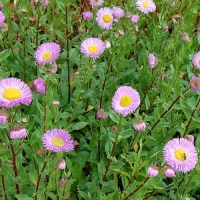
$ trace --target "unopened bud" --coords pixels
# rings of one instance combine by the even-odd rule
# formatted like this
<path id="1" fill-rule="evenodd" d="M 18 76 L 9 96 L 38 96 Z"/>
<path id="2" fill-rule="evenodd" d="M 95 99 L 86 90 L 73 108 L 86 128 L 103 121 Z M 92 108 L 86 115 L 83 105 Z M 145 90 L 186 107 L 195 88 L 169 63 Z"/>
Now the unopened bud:
<path id="1" fill-rule="evenodd" d="M 105 46 L 107 49 L 111 47 L 111 45 L 109 41 L 107 40 L 104 41 Z"/>
<path id="2" fill-rule="evenodd" d="M 58 159 L 57 166 L 59 169 L 65 169 L 66 167 L 66 163 L 64 159 L 60 159 L 59 161 Z"/>
<path id="3" fill-rule="evenodd" d="M 113 133 L 118 132 L 118 130 L 116 126 L 112 126 L 111 129 L 111 130 Z"/>
<path id="4" fill-rule="evenodd" d="M 140 120 L 136 122 L 133 126 L 136 131 L 141 131 L 145 130 L 146 126 L 145 122 L 142 120 Z"/>
<path id="5" fill-rule="evenodd" d="M 59 106 L 60 104 L 60 102 L 58 101 L 53 101 L 53 105 L 55 106 Z"/>
<path id="6" fill-rule="evenodd" d="M 100 109 L 96 112 L 98 113 L 96 114 L 98 119 L 103 120 L 107 119 L 108 115 L 107 111 L 106 113 L 104 109 Z"/>
<path id="7" fill-rule="evenodd" d="M 20 120 L 24 123 L 27 123 L 28 119 L 27 121 L 27 118 L 22 118 L 22 120 Z"/>
<path id="8" fill-rule="evenodd" d="M 64 187 L 68 182 L 68 180 L 66 179 L 60 179 L 59 181 L 59 185 L 62 187 Z"/>
<path id="9" fill-rule="evenodd" d="M 44 149 L 39 149 L 37 152 L 38 155 L 45 155 L 45 153 Z"/>

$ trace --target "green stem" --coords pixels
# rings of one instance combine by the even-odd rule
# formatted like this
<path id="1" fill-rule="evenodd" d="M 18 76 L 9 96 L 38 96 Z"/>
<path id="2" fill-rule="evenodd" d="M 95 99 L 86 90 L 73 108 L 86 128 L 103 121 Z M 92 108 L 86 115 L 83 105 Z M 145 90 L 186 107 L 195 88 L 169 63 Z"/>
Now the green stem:
<path id="1" fill-rule="evenodd" d="M 132 192 L 127 196 L 123 199 L 126 200 L 130 198 L 128 197 L 130 197 L 136 193 L 136 192 L 142 188 L 149 179 L 151 177 L 147 177 L 142 184 L 138 187 Z"/>
<path id="2" fill-rule="evenodd" d="M 199 106 L 200 100 L 200 96 L 195 106 L 195 108 L 192 113 L 187 125 L 186 128 L 184 135 L 184 137 L 187 133 L 189 127 L 191 123 L 193 117 L 196 111 L 198 106 Z"/>
<path id="3" fill-rule="evenodd" d="M 165 112 L 164 111 L 158 120 L 157 120 L 147 134 L 148 135 L 153 131 L 156 126 L 167 113 L 172 109 L 176 102 L 180 99 L 181 95 L 180 93 L 180 95 L 176 97 L 176 98 L 168 108 Z M 188 87 L 183 93 L 183 96 L 189 89 Z"/>
<path id="4" fill-rule="evenodd" d="M 102 87 L 102 93 L 105 89 L 107 79 L 107 77 L 106 77 L 108 73 L 111 66 L 112 61 L 111 63 L 113 55 L 113 54 L 112 52 L 109 58 L 107 69 L 107 72 L 106 70 L 104 81 Z M 100 110 L 102 108 L 103 98 L 103 93 L 100 98 Z"/>
<path id="5" fill-rule="evenodd" d="M 4 179 L 4 175 L 3 174 L 1 175 L 2 185 L 4 195 L 4 199 L 7 200 L 8 200 L 8 198 L 6 192 L 5 183 Z M 0 168 L 3 170 L 2 164 L 0 160 Z"/>

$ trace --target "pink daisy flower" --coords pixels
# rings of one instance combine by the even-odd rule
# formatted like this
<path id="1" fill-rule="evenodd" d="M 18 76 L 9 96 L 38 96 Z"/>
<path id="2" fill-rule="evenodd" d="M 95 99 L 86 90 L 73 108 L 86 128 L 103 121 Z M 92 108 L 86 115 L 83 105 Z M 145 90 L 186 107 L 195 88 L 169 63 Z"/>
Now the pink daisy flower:
<path id="1" fill-rule="evenodd" d="M 124 10 L 117 6 L 114 6 L 112 9 L 113 13 L 113 16 L 116 18 L 120 18 L 124 16 L 125 15 Z"/>
<path id="2" fill-rule="evenodd" d="M 0 26 L 4 23 L 5 17 L 5 16 L 0 10 Z"/>
<path id="3" fill-rule="evenodd" d="M 23 127 L 14 127 L 13 129 L 12 127 L 10 134 L 10 138 L 14 140 L 16 139 L 20 139 L 28 137 L 27 136 L 27 130 Z"/>
<path id="4" fill-rule="evenodd" d="M 85 56 L 94 58 L 98 58 L 104 51 L 105 49 L 105 45 L 103 41 L 101 39 L 97 38 L 88 38 L 86 39 L 82 42 L 80 47 L 80 51 L 85 54 Z"/>
<path id="5" fill-rule="evenodd" d="M 19 79 L 15 78 L 6 78 L 0 80 L 0 106 L 7 108 L 13 108 L 11 107 L 22 105 L 20 104 L 29 105 L 32 101 L 32 95 L 30 87 L 25 83 Z"/>
<path id="6" fill-rule="evenodd" d="M 137 23 L 139 21 L 140 17 L 139 15 L 132 15 L 131 19 L 130 19 L 132 23 Z"/>
<path id="7" fill-rule="evenodd" d="M 66 152 L 70 151 L 74 149 L 74 143 L 72 139 L 71 141 L 71 136 L 67 131 L 60 129 L 52 129 L 54 130 L 49 130 L 44 133 L 42 140 L 44 147 L 49 150 L 55 152 Z"/>
<path id="8" fill-rule="evenodd" d="M 163 155 L 166 163 L 176 171 L 185 173 L 190 171 L 195 168 L 196 165 L 198 161 L 198 156 L 197 152 L 193 143 L 188 140 L 184 138 L 175 138 L 166 143 L 163 149 Z"/>
<path id="9" fill-rule="evenodd" d="M 153 177 L 157 176 L 159 172 L 159 168 L 158 167 L 154 165 L 151 165 L 149 166 L 147 171 L 148 175 Z"/>
<path id="10" fill-rule="evenodd" d="M 104 29 L 112 29 L 113 19 L 113 11 L 110 9 L 106 7 L 104 8 L 102 8 L 97 11 L 97 13 L 96 20 L 99 26 Z"/>
<path id="11" fill-rule="evenodd" d="M 196 91 L 200 91 L 200 78 L 196 77 L 193 77 L 190 81 L 190 85 L 193 90 Z"/>
<path id="12" fill-rule="evenodd" d="M 145 122 L 142 120 L 137 121 L 134 125 L 135 126 L 133 126 L 136 131 L 141 131 L 145 130 L 146 126 Z"/>
<path id="13" fill-rule="evenodd" d="M 36 92 L 45 94 L 46 92 L 46 85 L 43 79 L 42 78 L 38 78 L 36 79 L 32 82 L 33 88 Z"/>
<path id="14" fill-rule="evenodd" d="M 194 66 L 200 70 L 200 50 L 198 53 L 194 55 L 192 62 L 193 62 Z"/>
<path id="15" fill-rule="evenodd" d="M 60 45 L 57 44 L 53 42 L 51 43 L 45 43 L 40 45 L 35 52 L 34 57 L 35 57 L 36 63 L 40 65 L 49 64 L 57 59 L 58 59 L 58 58 L 60 54 Z"/>
<path id="16" fill-rule="evenodd" d="M 126 116 L 131 113 L 133 112 L 139 107 L 140 103 L 140 98 L 139 94 L 136 90 L 131 87 L 127 86 L 120 86 L 115 93 L 115 94 L 112 99 L 112 106 L 116 113 L 120 114 L 124 116 Z"/>
<path id="17" fill-rule="evenodd" d="M 136 5 L 138 10 L 146 14 L 150 12 L 154 12 L 156 10 L 156 6 L 154 2 L 151 0 L 137 0 Z"/>
<path id="18" fill-rule="evenodd" d="M 153 55 L 155 54 L 149 54 L 148 59 L 150 67 L 150 68 L 154 68 L 158 63 L 158 59 Z"/>
<path id="19" fill-rule="evenodd" d="M 92 7 L 97 7 L 101 6 L 104 2 L 104 0 L 90 0 L 90 3 Z"/>
<path id="20" fill-rule="evenodd" d="M 84 20 L 88 20 L 92 18 L 93 17 L 93 13 L 91 12 L 84 12 L 83 11 L 82 16 Z"/>
<path id="21" fill-rule="evenodd" d="M 165 174 L 168 178 L 175 177 L 175 172 L 173 168 L 169 167 L 168 166 L 165 170 L 164 174 L 165 172 Z"/>

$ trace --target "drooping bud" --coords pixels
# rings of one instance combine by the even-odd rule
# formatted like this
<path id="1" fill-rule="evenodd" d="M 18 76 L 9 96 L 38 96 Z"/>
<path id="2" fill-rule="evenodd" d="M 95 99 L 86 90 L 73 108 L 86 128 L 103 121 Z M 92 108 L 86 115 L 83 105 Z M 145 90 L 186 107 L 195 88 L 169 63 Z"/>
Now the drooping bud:
<path id="1" fill-rule="evenodd" d="M 58 159 L 57 165 L 59 169 L 65 169 L 66 167 L 66 163 L 64 159 L 60 159 L 59 161 Z"/>

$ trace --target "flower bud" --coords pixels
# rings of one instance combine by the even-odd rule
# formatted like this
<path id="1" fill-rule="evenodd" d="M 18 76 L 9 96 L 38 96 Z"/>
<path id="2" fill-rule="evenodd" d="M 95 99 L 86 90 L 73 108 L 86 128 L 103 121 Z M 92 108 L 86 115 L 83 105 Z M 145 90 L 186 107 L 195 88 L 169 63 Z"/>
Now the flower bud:
<path id="1" fill-rule="evenodd" d="M 66 163 L 64 159 L 60 159 L 59 161 L 58 159 L 57 166 L 59 169 L 65 169 L 66 167 Z"/>
<path id="2" fill-rule="evenodd" d="M 175 172 L 173 168 L 169 167 L 168 166 L 165 170 L 165 174 L 168 178 L 175 177 Z"/>
<path id="3" fill-rule="evenodd" d="M 106 113 L 104 109 L 100 109 L 96 112 L 98 113 L 96 114 L 98 119 L 103 120 L 107 119 L 108 116 L 107 111 Z"/>
<path id="4" fill-rule="evenodd" d="M 118 132 L 118 130 L 116 126 L 112 126 L 111 129 L 111 130 L 113 133 Z"/>
<path id="5" fill-rule="evenodd" d="M 68 180 L 66 179 L 60 179 L 59 181 L 59 185 L 62 187 L 64 187 L 68 182 Z"/>
<path id="6" fill-rule="evenodd" d="M 142 120 L 140 120 L 136 122 L 133 126 L 136 131 L 141 131 L 145 130 L 146 126 L 145 122 Z"/>
<path id="7" fill-rule="evenodd" d="M 147 170 L 148 175 L 153 177 L 157 176 L 159 172 L 159 168 L 158 167 L 154 165 L 150 165 L 148 168 L 148 172 Z"/>
<path id="8" fill-rule="evenodd" d="M 107 40 L 104 41 L 105 46 L 107 49 L 111 47 L 111 45 L 109 41 Z"/>
<path id="9" fill-rule="evenodd" d="M 24 123 L 27 123 L 28 119 L 27 121 L 27 118 L 22 118 L 22 120 L 20 120 Z"/>
<path id="10" fill-rule="evenodd" d="M 192 135 L 185 135 L 185 138 L 190 141 L 194 144 L 194 136 Z"/>

